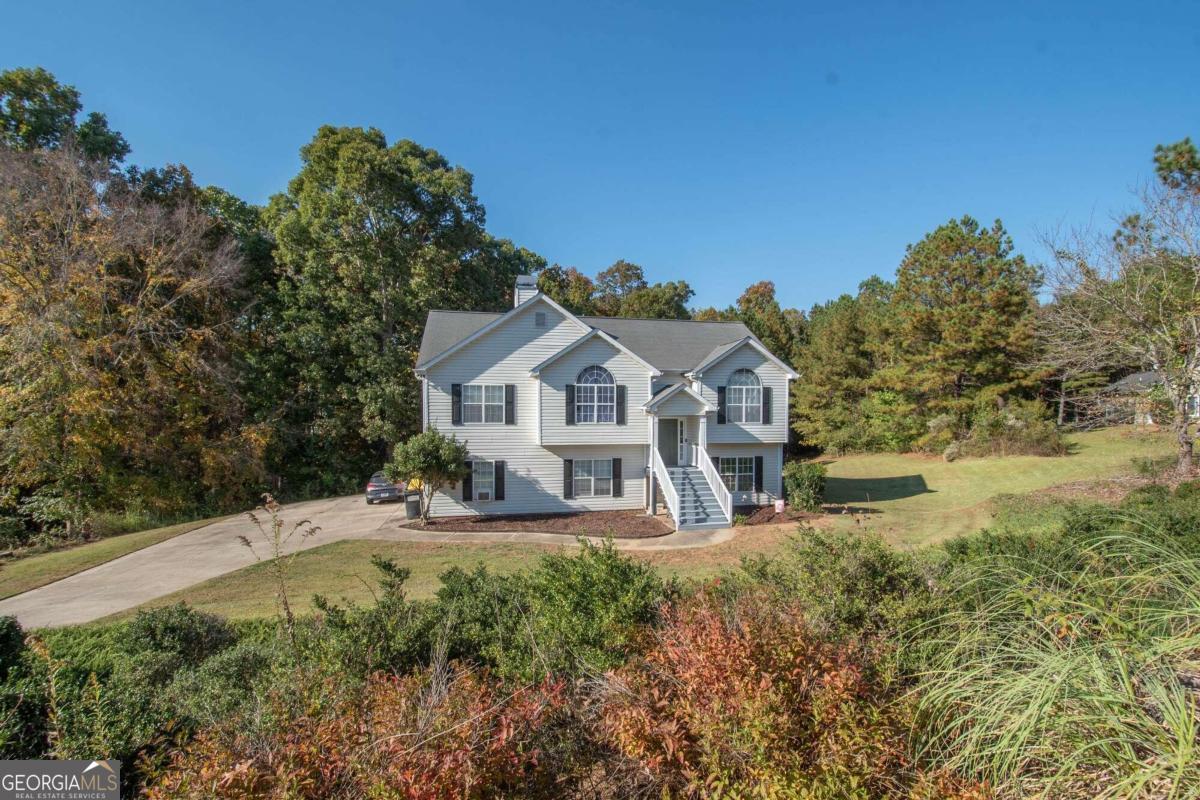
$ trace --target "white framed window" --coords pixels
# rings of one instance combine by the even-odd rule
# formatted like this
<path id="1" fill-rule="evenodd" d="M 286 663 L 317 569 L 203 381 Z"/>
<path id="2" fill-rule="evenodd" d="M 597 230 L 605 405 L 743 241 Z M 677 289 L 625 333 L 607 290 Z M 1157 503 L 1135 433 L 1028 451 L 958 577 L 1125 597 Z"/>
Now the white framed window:
<path id="1" fill-rule="evenodd" d="M 752 492 L 754 488 L 754 457 L 721 457 L 720 466 L 721 477 L 727 488 L 732 492 Z"/>
<path id="2" fill-rule="evenodd" d="M 505 385 L 467 384 L 462 386 L 462 418 L 464 424 L 497 423 L 504 423 Z"/>
<path id="3" fill-rule="evenodd" d="M 726 388 L 726 417 L 729 422 L 740 423 L 762 423 L 762 390 L 760 380 L 753 371 L 746 369 L 739 369 L 732 374 Z"/>
<path id="4" fill-rule="evenodd" d="M 575 422 L 584 424 L 597 423 L 614 423 L 616 419 L 616 386 L 612 375 L 605 368 L 598 366 L 589 366 L 578 374 L 575 391 Z"/>
<path id="5" fill-rule="evenodd" d="M 472 464 L 472 489 L 475 501 L 490 501 L 494 499 L 495 485 L 494 487 L 495 475 L 494 462 L 488 461 L 474 460 Z"/>
<path id="6" fill-rule="evenodd" d="M 573 493 L 575 497 L 612 496 L 612 459 L 576 459 L 573 463 Z"/>

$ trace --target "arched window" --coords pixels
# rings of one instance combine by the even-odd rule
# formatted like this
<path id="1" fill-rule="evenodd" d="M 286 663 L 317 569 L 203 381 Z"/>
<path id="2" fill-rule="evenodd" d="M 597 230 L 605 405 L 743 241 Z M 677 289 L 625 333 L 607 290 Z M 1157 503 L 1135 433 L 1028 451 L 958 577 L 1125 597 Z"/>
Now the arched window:
<path id="1" fill-rule="evenodd" d="M 594 365 L 583 369 L 578 375 L 575 392 L 575 423 L 612 423 L 616 421 L 616 391 L 615 382 L 610 372 L 602 367 Z"/>
<path id="2" fill-rule="evenodd" d="M 738 369 L 731 376 L 726 389 L 726 412 L 728 421 L 736 423 L 762 423 L 762 390 L 760 380 L 753 371 L 746 369 Z"/>

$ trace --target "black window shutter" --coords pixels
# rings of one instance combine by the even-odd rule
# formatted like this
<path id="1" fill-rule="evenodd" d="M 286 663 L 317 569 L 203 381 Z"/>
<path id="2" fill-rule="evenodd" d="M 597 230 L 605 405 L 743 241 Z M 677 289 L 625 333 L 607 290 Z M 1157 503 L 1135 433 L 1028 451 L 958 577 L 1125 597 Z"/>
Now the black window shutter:
<path id="1" fill-rule="evenodd" d="M 714 464 L 717 475 L 720 476 L 721 464 L 721 458 L 718 456 L 711 458 Z"/>
<path id="2" fill-rule="evenodd" d="M 573 459 L 563 459 L 563 498 L 568 499 L 573 498 Z"/>
<path id="3" fill-rule="evenodd" d="M 506 464 L 505 461 L 494 461 L 494 500 L 505 500 L 505 485 L 504 481 Z"/>
<path id="4" fill-rule="evenodd" d="M 565 425 L 575 425 L 575 388 L 574 384 L 567 384 L 565 387 Z"/>
<path id="5" fill-rule="evenodd" d="M 625 425 L 627 417 L 626 412 L 626 385 L 617 385 L 615 397 L 616 407 L 616 425 Z"/>
<path id="6" fill-rule="evenodd" d="M 452 409 L 452 425 L 462 425 L 462 384 L 454 383 L 451 387 Z"/>
<path id="7" fill-rule="evenodd" d="M 762 387 L 762 424 L 771 424 L 772 398 L 772 387 Z"/>
<path id="8" fill-rule="evenodd" d="M 473 493 L 472 472 L 473 462 L 465 461 L 466 470 L 466 474 L 462 482 L 462 497 L 464 502 L 471 502 L 474 498 Z"/>
<path id="9" fill-rule="evenodd" d="M 623 497 L 622 460 L 619 458 L 613 458 L 611 467 L 612 479 L 612 491 L 611 493 L 613 497 Z"/>
<path id="10" fill-rule="evenodd" d="M 515 402 L 516 386 L 512 384 L 505 384 L 504 424 L 509 425 L 516 425 L 515 410 Z"/>
<path id="11" fill-rule="evenodd" d="M 762 456 L 754 456 L 754 491 L 761 493 L 763 490 L 763 481 L 764 459 Z"/>
<path id="12" fill-rule="evenodd" d="M 726 424 L 726 387 L 722 386 L 717 386 L 717 424 Z"/>

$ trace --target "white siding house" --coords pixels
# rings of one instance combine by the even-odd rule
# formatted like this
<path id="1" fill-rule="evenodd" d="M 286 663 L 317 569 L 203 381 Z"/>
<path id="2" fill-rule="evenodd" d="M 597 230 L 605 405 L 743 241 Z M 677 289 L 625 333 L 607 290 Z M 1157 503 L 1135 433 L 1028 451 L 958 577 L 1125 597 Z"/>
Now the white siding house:
<path id="1" fill-rule="evenodd" d="M 422 382 L 423 424 L 468 442 L 471 478 L 434 496 L 430 512 L 435 516 L 467 514 L 525 514 L 586 510 L 641 509 L 653 514 L 661 494 L 677 527 L 716 527 L 730 524 L 733 506 L 769 503 L 781 495 L 782 450 L 787 438 L 787 386 L 797 375 L 739 323 L 615 319 L 574 316 L 537 290 L 530 277 L 519 277 L 514 308 L 503 314 L 430 311 L 416 369 Z"/>

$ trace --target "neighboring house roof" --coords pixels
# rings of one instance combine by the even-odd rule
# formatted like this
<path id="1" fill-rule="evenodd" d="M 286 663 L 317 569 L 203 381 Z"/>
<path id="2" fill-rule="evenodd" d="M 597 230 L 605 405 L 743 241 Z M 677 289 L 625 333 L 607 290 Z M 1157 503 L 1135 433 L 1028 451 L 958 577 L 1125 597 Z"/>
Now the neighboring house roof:
<path id="1" fill-rule="evenodd" d="M 1161 383 L 1161 377 L 1157 371 L 1143 371 L 1126 376 L 1112 383 L 1107 387 L 1107 391 L 1120 394 L 1141 393 L 1148 391 L 1155 386 Z"/>
<path id="2" fill-rule="evenodd" d="M 603 330 L 598 328 L 593 328 L 591 332 L 581 337 L 548 358 L 530 370 L 530 374 L 536 376 L 547 366 L 584 343 L 593 339 L 598 338 L 606 342 L 619 351 L 625 353 L 642 365 L 653 375 L 657 376 L 663 373 L 647 362 L 634 352 L 623 345 Z"/>
<path id="3" fill-rule="evenodd" d="M 661 390 L 642 406 L 644 410 L 651 411 L 675 395 L 682 393 L 694 400 L 706 411 L 714 411 L 718 410 L 702 397 L 691 389 L 685 384 L 680 383 Z"/>
<path id="4" fill-rule="evenodd" d="M 684 372 L 706 362 L 713 363 L 713 355 L 727 348 L 731 350 L 749 338 L 765 354 L 766 350 L 742 322 L 705 322 L 690 320 L 672 320 L 584 316 L 576 317 L 563 310 L 565 315 L 589 328 L 602 331 L 617 344 L 660 372 Z M 423 369 L 480 336 L 507 315 L 499 313 L 430 310 L 417 360 L 417 369 Z M 542 299 L 560 309 L 558 305 L 540 292 L 521 306 Z M 791 368 L 783 366 L 790 374 Z"/>

